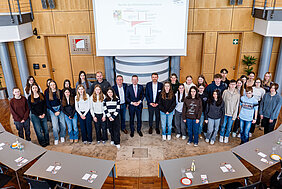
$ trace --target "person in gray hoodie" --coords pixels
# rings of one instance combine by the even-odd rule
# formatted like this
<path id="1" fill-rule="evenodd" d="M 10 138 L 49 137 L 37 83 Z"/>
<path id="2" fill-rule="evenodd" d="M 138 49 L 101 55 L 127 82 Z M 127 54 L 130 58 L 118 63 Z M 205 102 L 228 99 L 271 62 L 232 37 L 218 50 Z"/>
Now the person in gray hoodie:
<path id="1" fill-rule="evenodd" d="M 280 94 L 277 93 L 277 88 L 278 90 L 279 86 L 277 83 L 273 83 L 270 87 L 270 92 L 265 94 L 261 102 L 259 111 L 262 122 L 261 123 L 264 128 L 264 134 L 266 134 L 274 130 L 274 127 L 276 123 L 281 107 L 282 103 L 282 99 L 280 95 Z"/>
<path id="2" fill-rule="evenodd" d="M 208 101 L 207 106 L 205 112 L 205 122 L 208 123 L 208 128 L 205 141 L 208 143 L 209 141 L 212 146 L 214 144 L 219 127 L 222 123 L 224 119 L 225 111 L 224 106 L 224 102 L 222 99 L 220 90 L 215 90 L 212 95 Z"/>

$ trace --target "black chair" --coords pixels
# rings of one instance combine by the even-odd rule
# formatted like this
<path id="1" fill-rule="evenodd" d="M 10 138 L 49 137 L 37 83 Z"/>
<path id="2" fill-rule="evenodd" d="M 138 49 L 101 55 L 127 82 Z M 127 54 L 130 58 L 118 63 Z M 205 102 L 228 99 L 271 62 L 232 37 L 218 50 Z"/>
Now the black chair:
<path id="1" fill-rule="evenodd" d="M 57 184 L 54 189 L 68 189 L 68 188 L 61 186 Z"/>
<path id="2" fill-rule="evenodd" d="M 263 185 L 262 186 L 260 181 L 246 186 L 239 187 L 238 189 L 263 189 L 264 188 Z"/>
<path id="3" fill-rule="evenodd" d="M 4 189 L 15 188 L 14 186 L 3 187 L 11 180 L 12 180 L 13 177 L 6 174 L 8 172 L 8 168 L 4 166 L 0 165 L 0 189 Z"/>
<path id="4" fill-rule="evenodd" d="M 26 177 L 23 178 L 28 182 L 28 183 L 30 187 L 30 189 L 51 189 L 51 188 L 47 182 L 45 181 L 37 180 Z"/>
<path id="5" fill-rule="evenodd" d="M 228 184 L 222 186 L 221 184 L 219 187 L 221 189 L 264 189 L 264 186 L 260 181 L 252 184 L 247 184 L 247 181 L 245 182 L 246 186 L 243 186 L 241 183 L 237 182 L 232 183 Z"/>

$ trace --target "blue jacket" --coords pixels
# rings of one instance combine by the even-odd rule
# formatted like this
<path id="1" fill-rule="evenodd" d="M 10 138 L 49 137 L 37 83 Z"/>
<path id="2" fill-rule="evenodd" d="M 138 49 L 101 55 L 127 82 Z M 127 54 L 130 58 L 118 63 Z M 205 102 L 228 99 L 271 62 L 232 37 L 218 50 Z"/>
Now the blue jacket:
<path id="1" fill-rule="evenodd" d="M 277 93 L 276 95 L 272 96 L 271 97 L 270 93 L 266 93 L 263 98 L 260 104 L 259 114 L 265 116 L 263 117 L 270 118 L 272 120 L 276 119 L 278 118 L 282 103 L 282 99 L 280 95 Z"/>
<path id="2" fill-rule="evenodd" d="M 147 103 L 149 107 L 150 103 L 157 103 L 159 102 L 159 97 L 161 93 L 163 86 L 164 85 L 160 82 L 157 83 L 157 93 L 156 97 L 155 102 L 153 102 L 153 91 L 152 82 L 149 82 L 146 84 L 145 95 L 147 102 Z"/>
<path id="3" fill-rule="evenodd" d="M 128 85 L 124 83 L 122 84 L 123 86 L 124 93 L 125 103 L 127 103 L 126 94 L 127 86 Z M 116 94 L 119 98 L 120 100 L 119 92 L 118 91 L 118 87 L 116 83 L 113 87 L 112 85 L 112 87 L 114 90 Z"/>
<path id="4" fill-rule="evenodd" d="M 131 105 L 132 107 L 131 102 L 137 102 L 141 100 L 142 102 L 144 98 L 144 90 L 143 86 L 139 84 L 137 85 L 138 87 L 137 93 L 137 97 L 136 99 L 133 87 L 133 84 L 132 84 L 128 86 L 126 92 L 126 100 L 128 104 L 129 102 L 130 107 Z M 139 106 L 143 107 L 143 103 L 141 102 Z"/>
<path id="5" fill-rule="evenodd" d="M 211 97 L 214 91 L 215 90 L 217 89 L 221 91 L 221 95 L 222 95 L 224 90 L 226 89 L 225 85 L 221 82 L 219 86 L 216 85 L 214 81 L 206 87 L 205 92 L 209 97 Z"/>

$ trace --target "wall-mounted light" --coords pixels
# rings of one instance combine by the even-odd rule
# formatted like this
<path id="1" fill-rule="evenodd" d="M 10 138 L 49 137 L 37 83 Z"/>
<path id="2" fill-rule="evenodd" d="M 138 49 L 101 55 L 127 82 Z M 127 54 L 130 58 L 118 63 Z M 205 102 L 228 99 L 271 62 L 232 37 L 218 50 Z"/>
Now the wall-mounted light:
<path id="1" fill-rule="evenodd" d="M 231 5 L 235 5 L 235 0 L 229 0 L 229 4 Z"/>
<path id="2" fill-rule="evenodd" d="M 243 4 L 243 0 L 238 0 L 237 3 L 237 5 L 242 5 Z"/>
<path id="3" fill-rule="evenodd" d="M 37 28 L 34 28 L 33 31 L 33 35 L 37 36 L 37 39 L 40 39 L 42 37 L 38 35 L 38 33 Z"/>

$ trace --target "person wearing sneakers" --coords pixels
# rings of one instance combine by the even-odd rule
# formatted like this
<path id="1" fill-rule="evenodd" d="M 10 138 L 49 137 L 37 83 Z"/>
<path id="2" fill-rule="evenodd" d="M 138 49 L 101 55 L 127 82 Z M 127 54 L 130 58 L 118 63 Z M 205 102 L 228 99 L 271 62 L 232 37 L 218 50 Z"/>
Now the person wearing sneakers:
<path id="1" fill-rule="evenodd" d="M 225 113 L 224 104 L 225 104 L 221 96 L 221 91 L 216 89 L 213 93 L 212 97 L 209 98 L 205 112 L 205 121 L 208 125 L 208 127 L 205 141 L 208 143 L 209 141 L 212 146 L 214 144 L 219 127 L 223 121 Z"/>
<path id="2" fill-rule="evenodd" d="M 256 123 L 257 116 L 258 112 L 258 102 L 253 95 L 253 89 L 251 86 L 247 86 L 249 87 L 246 87 L 246 95 L 241 97 L 240 101 L 239 114 L 240 124 L 241 144 L 243 144 L 249 141 L 249 133 L 251 126 L 252 123 Z"/>
<path id="3" fill-rule="evenodd" d="M 180 84 L 178 90 L 179 91 L 175 94 L 176 98 L 175 116 L 175 124 L 177 132 L 176 138 L 180 138 L 181 134 L 184 141 L 186 138 L 186 126 L 183 120 L 182 115 L 183 104 L 185 97 L 185 89 L 183 84 Z"/>
<path id="4" fill-rule="evenodd" d="M 188 136 L 189 136 L 187 144 L 190 145 L 193 141 L 196 148 L 198 145 L 198 141 L 199 135 L 198 137 L 199 126 L 199 122 L 201 117 L 202 111 L 202 102 L 200 97 L 199 96 L 197 87 L 193 86 L 189 89 L 188 96 L 186 96 L 184 100 L 182 113 L 182 117 L 187 126 L 188 130 Z"/>
<path id="5" fill-rule="evenodd" d="M 164 86 L 160 95 L 158 105 L 159 103 L 160 114 L 161 118 L 162 132 L 162 139 L 165 140 L 171 140 L 172 118 L 173 119 L 174 110 L 176 106 L 176 99 L 171 86 L 170 82 L 166 82 L 165 81 Z M 166 125 L 168 125 L 167 133 L 166 131 Z"/>
<path id="6" fill-rule="evenodd" d="M 238 115 L 239 115 L 239 111 L 237 111 L 237 116 L 234 122 L 233 128 L 232 131 L 232 136 L 233 138 L 237 136 L 239 138 L 241 137 L 240 132 L 239 132 L 238 136 L 237 133 L 239 130 L 240 126 L 240 121 Z M 236 89 L 240 95 L 240 99 L 243 96 L 244 92 L 244 81 L 242 79 L 238 79 L 236 82 Z M 238 108 L 239 110 L 239 107 Z"/>
<path id="7" fill-rule="evenodd" d="M 204 114 L 206 107 L 208 99 L 208 97 L 206 93 L 204 92 L 205 88 L 205 84 L 201 83 L 203 84 L 199 84 L 198 86 L 199 94 L 200 99 L 201 97 L 202 103 L 202 113 L 199 124 L 199 137 L 201 140 L 202 136 L 201 133 L 202 133 L 204 121 Z M 206 135 L 206 133 L 203 134 Z"/>
<path id="8" fill-rule="evenodd" d="M 105 122 L 106 120 L 106 116 L 105 116 L 103 103 L 104 99 L 104 95 L 100 86 L 101 85 L 96 84 L 94 88 L 93 94 L 90 97 L 90 111 L 93 118 L 95 127 L 97 144 L 100 144 L 101 140 L 104 145 L 108 139 L 107 132 L 107 127 Z"/>
<path id="9" fill-rule="evenodd" d="M 64 143 L 65 141 L 66 128 L 65 119 L 64 113 L 61 110 L 61 102 L 62 96 L 61 92 L 58 88 L 56 82 L 52 80 L 49 87 L 48 93 L 46 93 L 46 102 L 48 111 L 51 117 L 52 127 L 53 125 L 54 144 L 57 145 L 58 145 L 59 139 L 59 134 L 60 132 L 60 137 L 61 143 Z"/>
<path id="10" fill-rule="evenodd" d="M 65 115 L 65 120 L 68 127 L 68 131 L 69 137 L 71 143 L 75 142 L 76 144 L 78 141 L 78 135 L 79 133 L 77 123 L 77 114 L 75 108 L 75 101 L 72 90 L 69 88 L 65 88 L 63 91 L 63 96 L 61 106 L 62 104 L 62 110 Z"/>
<path id="11" fill-rule="evenodd" d="M 225 114 L 223 123 L 220 130 L 220 135 L 219 142 L 229 143 L 228 142 L 228 141 L 230 133 L 233 123 L 236 118 L 238 113 L 238 109 L 240 101 L 240 95 L 238 91 L 236 89 L 236 80 L 232 79 L 229 83 L 229 87 L 228 89 L 224 91 L 222 96 L 225 106 Z"/>
<path id="12" fill-rule="evenodd" d="M 118 97 L 116 95 L 114 89 L 110 88 L 108 88 L 106 93 L 106 97 L 103 103 L 104 109 L 105 114 L 107 118 L 107 123 L 109 127 L 111 135 L 111 145 L 115 145 L 119 150 L 120 146 L 120 121 L 119 117 L 120 109 L 120 101 Z"/>

